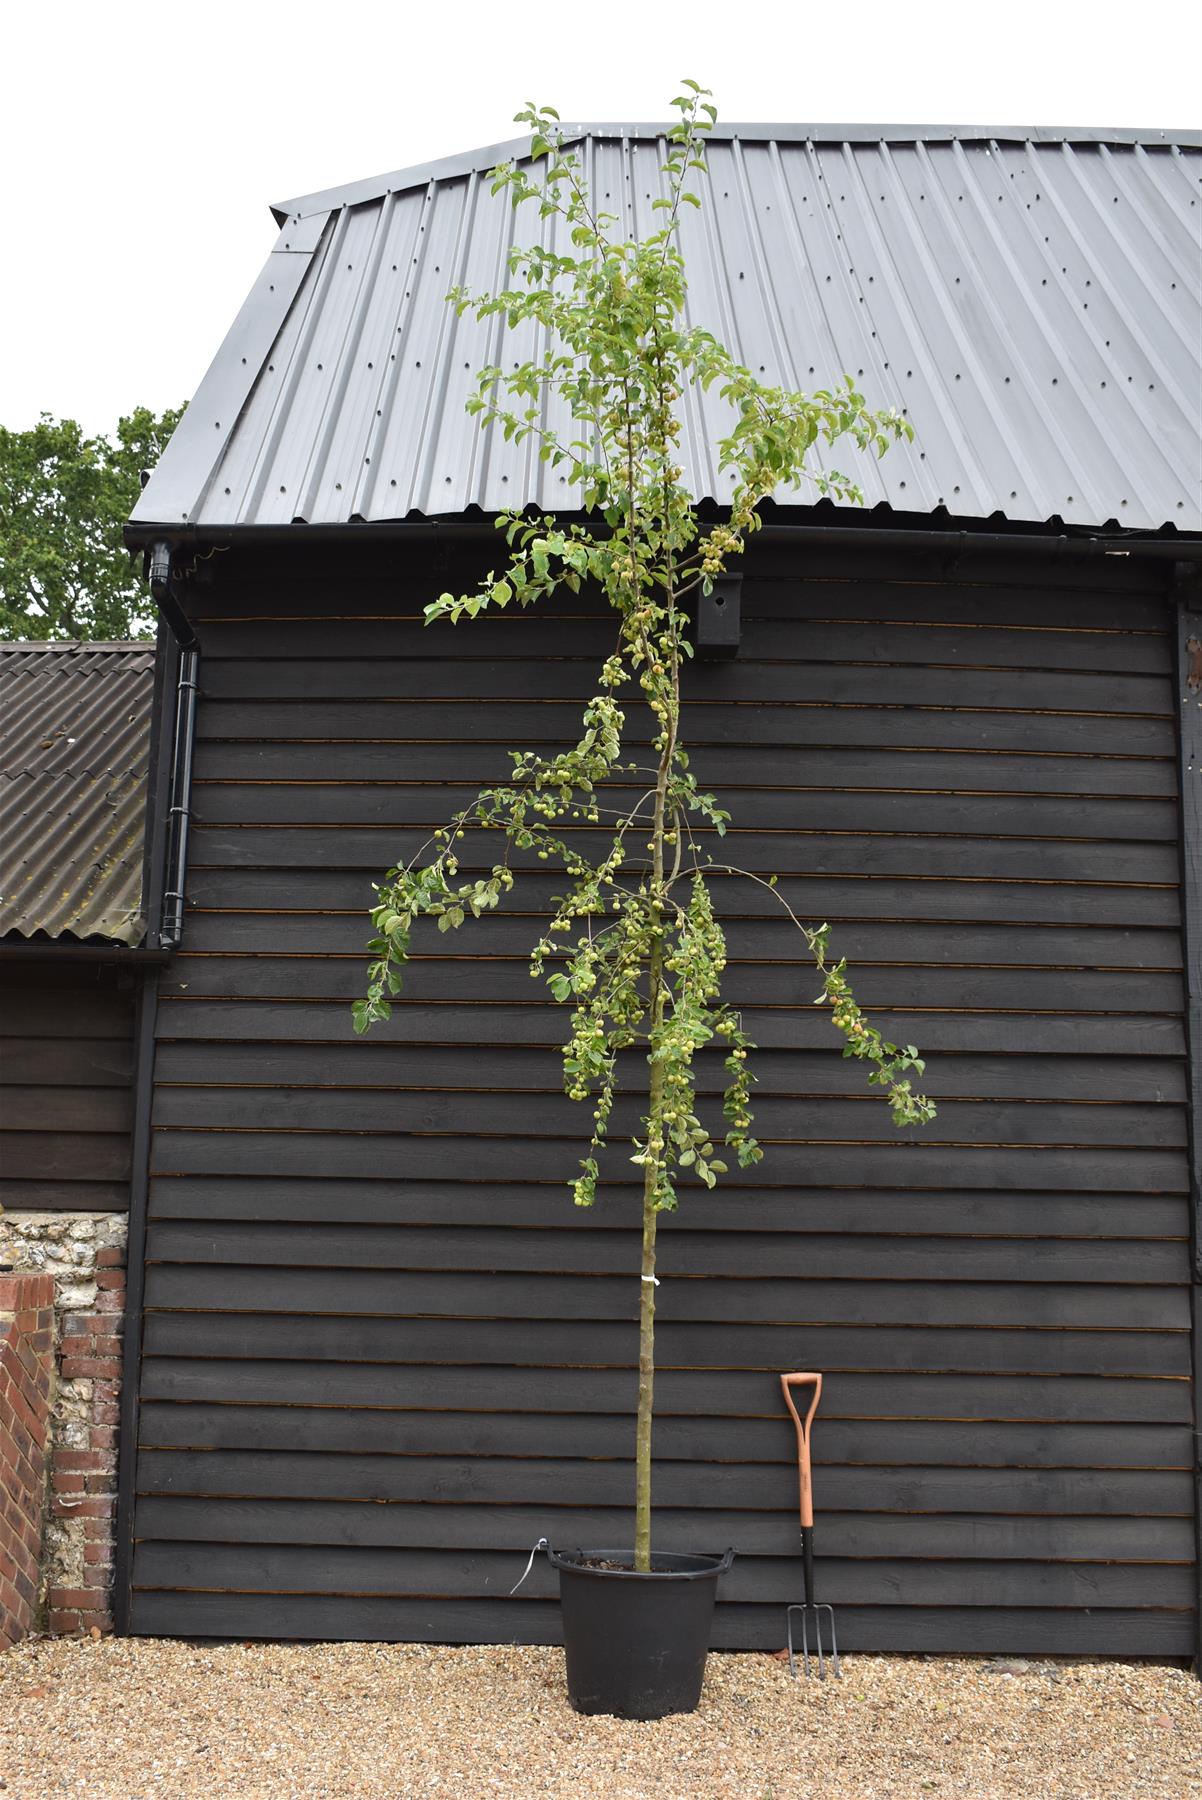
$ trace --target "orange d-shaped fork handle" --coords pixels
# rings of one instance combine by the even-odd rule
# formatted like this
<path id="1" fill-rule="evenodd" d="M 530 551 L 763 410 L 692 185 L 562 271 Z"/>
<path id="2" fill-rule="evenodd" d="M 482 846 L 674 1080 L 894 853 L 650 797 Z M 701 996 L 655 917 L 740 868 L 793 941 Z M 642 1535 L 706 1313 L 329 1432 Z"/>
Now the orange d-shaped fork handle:
<path id="1" fill-rule="evenodd" d="M 786 1405 L 795 1425 L 798 1443 L 800 1490 L 800 1524 L 803 1531 L 813 1527 L 813 1512 L 810 1447 L 810 1428 L 819 1403 L 823 1378 L 820 1373 L 794 1372 L 780 1375 L 781 1385 Z M 793 1399 L 791 1388 L 812 1384 L 813 1393 L 803 1419 Z"/>

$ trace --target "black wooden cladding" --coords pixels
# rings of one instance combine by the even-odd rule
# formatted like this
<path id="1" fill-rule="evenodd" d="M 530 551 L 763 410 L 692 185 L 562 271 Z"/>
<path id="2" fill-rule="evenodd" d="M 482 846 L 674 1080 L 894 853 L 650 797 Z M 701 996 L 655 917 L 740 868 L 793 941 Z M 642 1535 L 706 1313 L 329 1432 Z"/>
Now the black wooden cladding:
<path id="1" fill-rule="evenodd" d="M 828 1371 L 815 1440 L 823 1581 L 849 1648 L 1188 1653 L 1194 1628 L 1187 1146 L 1172 647 L 1162 575 L 1125 563 L 875 561 L 761 549 L 746 572 L 741 657 L 689 672 L 686 725 L 698 775 L 721 792 L 735 825 L 708 853 L 782 877 L 779 891 L 808 919 L 828 919 L 886 1033 L 922 1044 L 941 1114 L 929 1131 L 895 1135 L 813 1004 L 815 977 L 764 889 L 716 877 L 732 951 L 727 985 L 758 1041 L 764 1165 L 717 1196 L 689 1192 L 662 1234 L 656 1479 L 661 1543 L 739 1549 L 714 1641 L 776 1648 L 797 1586 L 794 1444 L 775 1375 L 787 1365 Z M 347 1005 L 362 987 L 369 884 L 480 783 L 506 777 L 508 745 L 564 743 L 608 631 L 588 606 L 423 631 L 420 606 L 462 573 L 405 556 L 228 554 L 193 596 L 204 649 L 185 944 L 160 983 L 131 1626 L 147 1633 L 548 1641 L 558 1622 L 543 1572 L 506 1601 L 531 1541 L 619 1541 L 629 1534 L 637 1257 L 635 1192 L 619 1150 L 591 1214 L 570 1207 L 583 1115 L 558 1090 L 563 1016 L 526 972 L 525 951 L 558 884 L 535 862 L 501 916 L 420 944 L 391 1027 L 354 1040 Z M 491 859 L 493 842 L 476 833 L 462 849 L 465 869 Z M 704 1092 L 722 1076 L 701 1057 Z"/>
<path id="2" fill-rule="evenodd" d="M 11 962 L 0 965 L 0 1207 L 10 1210 L 126 1210 L 129 1205 L 132 1076 L 135 993 L 132 975 L 105 965 L 33 961 L 23 966 Z"/>

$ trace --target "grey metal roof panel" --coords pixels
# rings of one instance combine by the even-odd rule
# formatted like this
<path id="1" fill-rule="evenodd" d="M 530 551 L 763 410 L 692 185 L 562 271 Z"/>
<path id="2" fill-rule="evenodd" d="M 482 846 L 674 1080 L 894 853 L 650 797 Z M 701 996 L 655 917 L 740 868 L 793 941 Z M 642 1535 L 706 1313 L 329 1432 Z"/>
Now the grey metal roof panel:
<path id="1" fill-rule="evenodd" d="M 142 888 L 144 835 L 155 652 L 150 643 L 41 643 L 0 644 L 0 935 L 101 938 L 132 945 L 141 942 L 145 929 Z"/>
<path id="2" fill-rule="evenodd" d="M 827 387 L 849 372 L 874 403 L 905 409 L 917 438 L 879 463 L 840 448 L 836 462 L 860 481 L 868 506 L 1087 527 L 1202 530 L 1202 163 L 1197 134 L 888 128 L 731 127 L 710 141 L 704 210 L 682 222 L 692 314 L 767 378 L 802 388 Z M 534 339 L 456 315 L 444 299 L 453 282 L 479 290 L 502 282 L 514 234 L 552 228 L 490 193 L 486 171 L 525 140 L 294 201 L 275 251 L 136 508 L 132 526 L 228 531 L 245 526 L 437 517 L 516 504 L 571 509 L 580 497 L 529 445 L 506 445 L 463 411 L 480 364 L 521 359 Z M 637 233 L 654 229 L 662 141 L 651 127 L 576 127 L 598 201 Z M 686 403 L 685 464 L 697 497 L 722 501 L 731 484 L 712 451 L 729 418 L 713 393 Z M 779 492 L 783 507 L 810 504 L 812 489 Z"/>

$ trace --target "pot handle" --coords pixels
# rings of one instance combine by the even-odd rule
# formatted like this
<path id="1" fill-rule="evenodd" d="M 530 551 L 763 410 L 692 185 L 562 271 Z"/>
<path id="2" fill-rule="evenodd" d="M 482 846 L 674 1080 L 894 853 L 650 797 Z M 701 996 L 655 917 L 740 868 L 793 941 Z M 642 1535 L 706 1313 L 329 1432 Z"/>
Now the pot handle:
<path id="1" fill-rule="evenodd" d="M 722 1556 L 720 1564 L 716 1574 L 720 1576 L 729 1570 L 733 1562 L 736 1553 L 734 1547 L 728 1547 Z"/>

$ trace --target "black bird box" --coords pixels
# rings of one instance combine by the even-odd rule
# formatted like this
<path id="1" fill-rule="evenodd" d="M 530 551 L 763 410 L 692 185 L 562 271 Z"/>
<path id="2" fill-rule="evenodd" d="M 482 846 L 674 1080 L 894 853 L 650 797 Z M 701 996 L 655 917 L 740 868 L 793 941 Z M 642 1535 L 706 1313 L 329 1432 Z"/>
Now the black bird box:
<path id="1" fill-rule="evenodd" d="M 741 573 L 727 573 L 716 578 L 710 594 L 700 593 L 697 602 L 695 624 L 695 648 L 698 660 L 717 660 L 733 658 L 738 653 L 741 635 Z"/>

